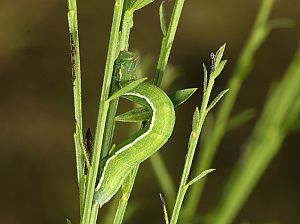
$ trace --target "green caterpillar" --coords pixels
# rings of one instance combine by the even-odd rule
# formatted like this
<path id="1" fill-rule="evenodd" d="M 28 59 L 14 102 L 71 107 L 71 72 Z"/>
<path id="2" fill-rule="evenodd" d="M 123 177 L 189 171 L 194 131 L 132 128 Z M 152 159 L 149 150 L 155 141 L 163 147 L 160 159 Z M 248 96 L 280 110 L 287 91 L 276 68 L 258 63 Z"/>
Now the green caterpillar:
<path id="1" fill-rule="evenodd" d="M 147 82 L 143 82 L 129 92 L 123 94 L 123 97 L 129 100 L 139 104 L 146 108 L 150 111 L 151 115 L 150 119 L 146 121 L 144 126 L 131 137 L 116 146 L 102 164 L 100 179 L 96 187 L 94 197 L 94 201 L 101 206 L 110 200 L 114 196 L 121 186 L 123 182 L 133 168 L 145 160 L 162 147 L 167 142 L 173 131 L 175 120 L 175 113 L 173 103 L 164 91 L 154 85 Z M 137 57 L 132 52 L 121 52 L 116 62 L 114 78 L 119 82 L 120 87 L 125 84 L 136 79 L 135 74 L 135 70 L 137 61 Z"/>

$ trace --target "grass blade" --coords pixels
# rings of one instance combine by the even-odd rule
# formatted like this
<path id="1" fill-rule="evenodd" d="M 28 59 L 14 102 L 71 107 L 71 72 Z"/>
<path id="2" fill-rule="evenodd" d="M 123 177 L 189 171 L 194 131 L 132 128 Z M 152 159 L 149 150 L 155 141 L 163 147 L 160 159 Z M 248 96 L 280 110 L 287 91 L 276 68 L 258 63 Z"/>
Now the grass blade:
<path id="1" fill-rule="evenodd" d="M 203 178 L 210 173 L 216 170 L 217 169 L 208 169 L 202 172 L 197 176 L 187 183 L 187 187 L 191 186 L 192 185 L 198 181 Z"/>
<path id="2" fill-rule="evenodd" d="M 166 35 L 167 32 L 166 21 L 165 11 L 164 4 L 166 2 L 162 1 L 159 8 L 159 9 L 160 25 L 163 36 L 167 36 Z"/>
<path id="3" fill-rule="evenodd" d="M 139 79 L 129 83 L 129 84 L 125 86 L 116 92 L 110 97 L 109 97 L 107 101 L 108 101 L 108 102 L 113 100 L 119 97 L 128 92 L 129 92 L 139 85 L 139 84 L 143 82 L 148 78 L 142 78 L 140 79 Z"/>

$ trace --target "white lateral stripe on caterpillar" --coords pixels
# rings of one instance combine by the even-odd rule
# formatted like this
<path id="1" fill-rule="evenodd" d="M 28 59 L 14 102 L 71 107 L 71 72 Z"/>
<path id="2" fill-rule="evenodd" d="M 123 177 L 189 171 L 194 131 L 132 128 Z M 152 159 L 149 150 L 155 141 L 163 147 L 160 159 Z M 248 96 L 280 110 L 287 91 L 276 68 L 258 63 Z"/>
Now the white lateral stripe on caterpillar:
<path id="1" fill-rule="evenodd" d="M 165 144 L 171 135 L 175 124 L 175 113 L 173 104 L 169 97 L 159 88 L 147 82 L 143 82 L 136 87 L 131 91 L 123 95 L 132 101 L 140 104 L 148 108 L 151 112 L 151 116 L 148 121 L 147 125 L 115 147 L 114 151 L 106 158 L 102 165 L 99 183 L 97 184 L 94 195 L 94 202 L 101 206 L 106 203 L 115 195 L 130 172 L 134 167 L 148 158 Z"/>
<path id="2" fill-rule="evenodd" d="M 140 93 L 128 92 L 130 93 L 126 93 L 123 95 L 131 96 L 135 96 L 146 100 L 146 101 L 150 106 L 153 112 L 150 125 L 148 130 L 133 141 L 129 144 L 126 145 L 117 151 L 113 156 L 108 159 L 103 169 L 102 175 L 96 188 L 95 191 L 98 191 L 100 188 L 106 174 L 106 170 L 108 165 L 110 162 L 111 161 L 116 158 L 117 155 L 122 152 L 131 147 L 148 135 L 152 130 L 154 126 L 156 115 L 156 109 L 155 107 L 149 98 L 144 95 L 138 94 Z"/>

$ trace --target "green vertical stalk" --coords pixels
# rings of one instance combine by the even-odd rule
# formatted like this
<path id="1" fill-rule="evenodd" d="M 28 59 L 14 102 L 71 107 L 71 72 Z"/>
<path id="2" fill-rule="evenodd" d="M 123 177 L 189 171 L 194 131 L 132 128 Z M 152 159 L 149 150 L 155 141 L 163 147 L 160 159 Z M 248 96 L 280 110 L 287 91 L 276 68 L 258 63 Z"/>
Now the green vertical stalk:
<path id="1" fill-rule="evenodd" d="M 161 45 L 160 52 L 153 81 L 153 85 L 160 86 L 164 75 L 174 40 L 182 10 L 185 2 L 185 0 L 176 0 L 174 4 L 170 21 L 166 35 L 163 37 Z M 154 170 L 159 183 L 162 188 L 165 197 L 167 202 L 167 204 L 171 204 L 174 200 L 175 192 L 175 188 L 171 176 L 168 171 L 166 167 L 163 158 L 158 151 L 155 156 L 150 157 L 151 164 Z M 157 171 L 156 165 L 160 165 L 160 174 L 164 174 L 165 178 L 161 178 Z"/>
<path id="2" fill-rule="evenodd" d="M 275 0 L 263 0 L 262 2 L 256 19 L 250 35 L 238 59 L 238 60 L 228 84 L 228 88 L 230 89 L 230 93 L 224 99 L 221 104 L 214 122 L 214 126 L 209 138 L 204 147 L 199 154 L 198 162 L 196 166 L 195 173 L 197 173 L 210 167 L 222 139 L 226 132 L 227 123 L 234 104 L 242 84 L 252 68 L 254 55 L 258 49 L 262 44 L 270 32 L 270 28 L 268 24 L 268 18 Z M 183 216 L 185 220 L 188 220 L 195 215 L 198 203 L 200 200 L 204 185 L 206 184 L 204 180 L 193 185 L 187 195 L 187 199 L 183 211 Z"/>
<path id="3" fill-rule="evenodd" d="M 107 115 L 106 123 L 105 127 L 104 136 L 101 154 L 101 158 L 103 158 L 107 156 L 108 155 L 112 140 L 115 127 L 115 120 L 114 120 L 116 113 L 118 105 L 118 99 L 113 99 L 110 104 Z M 128 46 L 130 31 L 131 27 L 132 29 L 133 19 L 133 13 L 131 10 L 129 13 L 127 9 L 126 11 L 122 13 L 124 14 L 121 24 L 122 29 L 121 30 L 121 34 L 120 38 L 118 42 L 118 47 L 116 51 L 116 55 L 118 55 L 120 51 L 123 51 L 128 50 L 129 44 Z M 99 207 L 99 205 L 95 205 L 92 209 L 91 216 L 91 223 L 96 223 Z M 120 207 L 119 209 L 120 203 L 119 205 L 116 214 L 118 214 Z M 121 210 L 126 210 L 126 206 Z M 109 93 L 112 94 L 112 92 Z"/>
<path id="4" fill-rule="evenodd" d="M 276 88 L 267 99 L 262 114 L 257 123 L 251 136 L 246 144 L 245 153 L 234 169 L 224 190 L 218 205 L 209 218 L 207 223 L 216 224 L 225 224 L 232 223 L 241 208 L 260 178 L 272 160 L 280 149 L 282 143 L 289 131 L 287 124 L 293 123 L 300 110 L 299 99 L 300 89 L 299 85 L 300 81 L 300 46 L 294 59 L 286 73 Z"/>
<path id="5" fill-rule="evenodd" d="M 193 180 L 188 183 L 188 180 L 193 160 L 201 131 L 206 117 L 209 111 L 215 106 L 228 90 L 224 90 L 218 94 L 216 98 L 209 104 L 210 96 L 216 79 L 222 71 L 226 63 L 226 60 L 221 61 L 224 52 L 225 46 L 224 44 L 218 51 L 217 56 L 214 60 L 212 64 L 211 74 L 209 75 L 209 79 L 207 84 L 207 71 L 204 65 L 204 87 L 201 106 L 200 113 L 197 107 L 193 115 L 192 130 L 190 136 L 188 146 L 188 150 L 185 159 L 184 169 L 183 170 L 179 188 L 177 194 L 176 200 L 172 214 L 170 224 L 176 224 L 178 220 L 180 211 L 183 203 L 184 198 L 189 186 L 190 186 L 199 180 L 207 174 L 214 170 L 205 170 L 206 174 L 201 173 L 196 176 Z"/>
<path id="6" fill-rule="evenodd" d="M 103 139 L 105 125 L 109 104 L 106 100 L 108 99 L 110 88 L 111 81 L 113 70 L 114 62 L 117 56 L 116 51 L 118 48 L 118 39 L 119 29 L 121 21 L 124 0 L 116 0 L 114 7 L 114 12 L 111 31 L 106 62 L 103 83 L 100 100 L 99 109 L 95 134 L 95 138 L 91 165 L 88 174 L 86 195 L 85 199 L 83 216 L 80 224 L 90 224 L 89 220 L 91 216 L 94 192 L 100 159 L 102 143 Z"/>
<path id="7" fill-rule="evenodd" d="M 185 0 L 175 0 L 174 6 L 170 20 L 167 33 L 165 37 L 163 37 L 158 61 L 154 78 L 153 82 L 155 85 L 160 86 L 167 64 L 171 50 L 172 46 L 174 40 L 178 25 L 181 14 L 184 4 Z"/>
<path id="8" fill-rule="evenodd" d="M 106 128 L 104 134 L 103 144 L 101 154 L 101 158 L 103 158 L 107 156 L 109 152 L 109 148 L 110 148 L 114 131 L 115 123 L 115 117 L 117 109 L 118 103 L 118 99 L 115 99 L 111 101 L 108 112 L 106 123 Z M 128 45 L 130 30 L 132 26 L 132 22 L 130 22 L 130 18 L 132 21 L 133 13 L 129 14 L 125 12 L 125 15 L 123 16 L 123 20 L 121 24 L 122 29 L 121 30 L 121 34 L 120 39 L 118 42 L 118 47 L 116 51 L 116 55 L 117 55 L 121 52 L 119 51 L 124 51 L 128 50 Z M 116 86 L 116 83 L 111 84 Z M 111 96 L 112 92 L 110 92 Z"/>
<path id="9" fill-rule="evenodd" d="M 82 207 L 84 199 L 84 193 L 85 189 L 84 188 L 85 184 L 84 177 L 84 162 L 83 158 L 84 150 L 83 146 L 82 117 L 82 111 L 81 88 L 81 80 L 80 57 L 79 41 L 78 28 L 77 11 L 76 0 L 68 0 L 68 22 L 70 39 L 71 53 L 72 74 L 73 92 L 74 104 L 75 126 L 74 140 L 75 144 L 76 165 L 77 171 L 77 177 L 80 199 L 80 208 Z"/>
<path id="10" fill-rule="evenodd" d="M 119 201 L 115 215 L 113 223 L 116 224 L 121 224 L 124 218 L 125 213 L 128 203 L 129 197 L 130 197 L 138 170 L 139 165 L 138 167 L 137 165 L 131 172 L 124 182 L 122 186 L 122 195 Z M 125 10 L 122 23 L 122 28 L 120 42 L 120 50 L 128 50 L 129 46 L 129 38 L 131 29 L 133 25 L 133 20 L 134 10 L 129 9 L 125 9 Z"/>
<path id="11" fill-rule="evenodd" d="M 131 172 L 129 175 L 129 176 L 124 182 L 122 186 L 122 195 L 120 199 L 114 219 L 113 224 L 121 224 L 124 218 L 125 213 L 130 195 L 133 187 L 134 183 L 138 170 L 139 166 L 136 166 Z"/>
<path id="12" fill-rule="evenodd" d="M 196 126 L 195 128 L 194 126 L 190 137 L 188 151 L 186 155 L 186 157 L 183 171 L 180 183 L 179 189 L 177 193 L 176 201 L 174 207 L 170 222 L 170 224 L 176 224 L 178 220 L 183 201 L 184 198 L 188 188 L 187 183 L 191 168 L 192 164 L 199 137 L 202 129 L 205 118 L 207 114 L 207 108 L 210 96 L 214 83 L 214 79 L 211 78 L 209 81 L 207 91 L 204 92 L 203 97 L 202 104 L 200 109 L 200 113 L 199 113 L 197 108 L 194 115 L 194 119 L 197 119 L 197 116 L 199 116 L 199 120 Z M 196 115 L 197 111 L 200 115 Z M 195 122 L 194 120 L 193 123 Z"/>

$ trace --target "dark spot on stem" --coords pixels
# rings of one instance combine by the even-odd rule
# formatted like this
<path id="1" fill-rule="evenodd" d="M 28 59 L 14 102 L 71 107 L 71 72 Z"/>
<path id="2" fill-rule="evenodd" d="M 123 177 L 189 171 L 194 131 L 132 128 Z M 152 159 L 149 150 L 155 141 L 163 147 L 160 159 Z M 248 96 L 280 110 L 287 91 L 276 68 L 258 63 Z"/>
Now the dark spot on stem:
<path id="1" fill-rule="evenodd" d="M 72 73 L 72 81 L 73 83 L 76 79 L 76 50 L 74 41 L 73 34 L 70 33 L 70 37 L 71 53 L 71 57 Z"/>
<path id="2" fill-rule="evenodd" d="M 91 157 L 93 146 L 93 138 L 90 130 L 90 126 L 87 130 L 85 137 L 85 139 L 84 144 L 87 157 L 87 158 L 90 164 L 91 162 Z M 85 161 L 85 174 L 87 174 L 87 161 Z"/>

